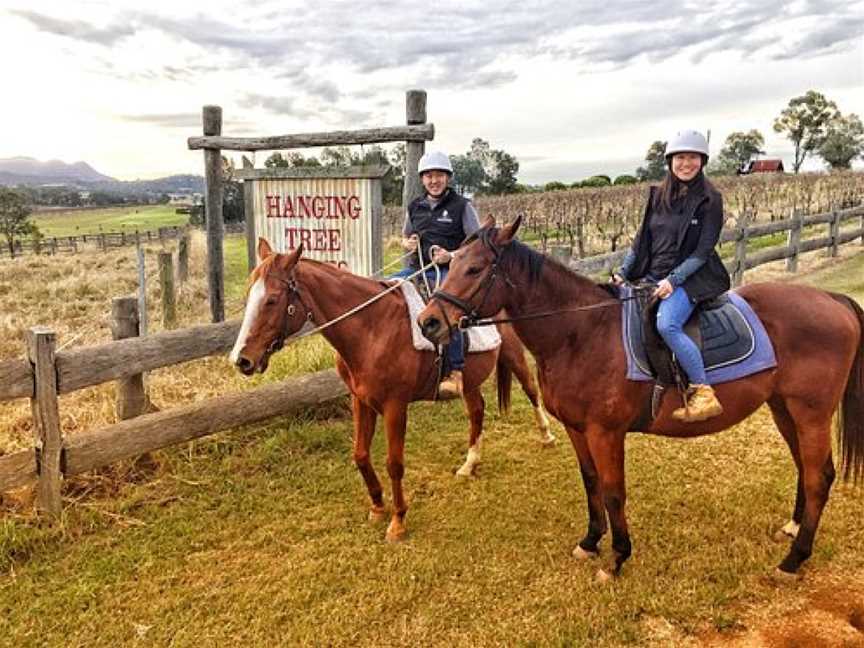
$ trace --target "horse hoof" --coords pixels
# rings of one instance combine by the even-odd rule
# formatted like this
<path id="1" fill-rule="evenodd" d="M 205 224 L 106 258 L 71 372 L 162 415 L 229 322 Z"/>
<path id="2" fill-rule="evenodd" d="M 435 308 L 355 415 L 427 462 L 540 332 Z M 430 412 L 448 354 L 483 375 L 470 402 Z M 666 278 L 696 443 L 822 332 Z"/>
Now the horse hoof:
<path id="1" fill-rule="evenodd" d="M 545 448 L 549 448 L 554 447 L 557 443 L 557 439 L 552 433 L 548 433 L 545 437 L 540 440 L 541 447 Z"/>
<path id="2" fill-rule="evenodd" d="M 800 573 L 791 573 L 783 570 L 778 567 L 774 570 L 773 577 L 774 582 L 779 585 L 790 585 L 795 584 L 801 581 L 803 577 Z"/>
<path id="3" fill-rule="evenodd" d="M 372 507 L 369 512 L 368 516 L 368 520 L 373 523 L 377 523 L 381 522 L 385 520 L 387 516 L 387 511 L 385 507 Z"/>
<path id="4" fill-rule="evenodd" d="M 385 535 L 385 541 L 389 544 L 398 544 L 402 542 L 406 539 L 407 532 L 404 528 L 397 531 L 392 531 L 388 529 L 387 533 Z"/>
<path id="5" fill-rule="evenodd" d="M 593 551 L 586 551 L 580 546 L 578 544 L 572 553 L 572 557 L 580 561 L 584 561 L 593 559 L 598 558 L 599 552 Z"/>
<path id="6" fill-rule="evenodd" d="M 609 583 L 613 580 L 613 576 L 609 574 L 609 573 L 602 569 L 598 569 L 596 573 L 594 578 L 594 582 L 601 585 Z"/>
<path id="7" fill-rule="evenodd" d="M 455 472 L 456 476 L 460 478 L 470 478 L 475 476 L 475 466 L 471 465 L 471 466 L 464 465 Z"/>
<path id="8" fill-rule="evenodd" d="M 780 529 L 773 534 L 773 540 L 778 543 L 783 543 L 791 541 L 795 539 L 795 536 L 789 533 L 784 529 Z"/>

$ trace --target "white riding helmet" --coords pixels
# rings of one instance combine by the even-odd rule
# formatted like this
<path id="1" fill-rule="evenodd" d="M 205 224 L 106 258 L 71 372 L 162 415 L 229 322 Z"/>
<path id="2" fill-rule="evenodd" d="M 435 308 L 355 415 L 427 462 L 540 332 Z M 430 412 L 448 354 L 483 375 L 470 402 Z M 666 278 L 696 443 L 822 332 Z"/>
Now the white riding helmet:
<path id="1" fill-rule="evenodd" d="M 431 151 L 423 155 L 419 161 L 418 166 L 418 172 L 421 176 L 425 172 L 431 170 L 440 170 L 452 175 L 453 171 L 449 157 L 445 153 L 438 151 Z"/>
<path id="2" fill-rule="evenodd" d="M 667 159 L 676 153 L 687 152 L 694 152 L 703 155 L 707 158 L 709 155 L 709 149 L 707 140 L 702 134 L 694 130 L 680 130 L 668 141 L 665 153 Z"/>

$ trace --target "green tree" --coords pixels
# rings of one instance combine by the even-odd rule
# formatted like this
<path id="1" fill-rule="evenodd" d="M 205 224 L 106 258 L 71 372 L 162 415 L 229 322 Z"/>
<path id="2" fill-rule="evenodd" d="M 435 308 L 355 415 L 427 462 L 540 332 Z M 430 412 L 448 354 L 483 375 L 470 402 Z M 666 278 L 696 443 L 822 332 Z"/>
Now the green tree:
<path id="1" fill-rule="evenodd" d="M 545 184 L 543 188 L 544 191 L 554 191 L 565 190 L 569 188 L 565 183 L 558 181 L 550 181 Z"/>
<path id="2" fill-rule="evenodd" d="M 32 211 L 27 204 L 25 195 L 15 190 L 0 186 L 0 232 L 5 237 L 10 256 L 14 256 L 16 239 L 28 236 L 39 236 L 38 227 L 28 218 Z"/>
<path id="3" fill-rule="evenodd" d="M 774 130 L 779 133 L 785 133 L 787 137 L 794 145 L 794 157 L 793 168 L 796 175 L 807 156 L 820 148 L 826 137 L 828 123 L 832 120 L 838 118 L 840 114 L 835 103 L 829 100 L 821 93 L 811 90 L 804 95 L 792 98 L 787 106 L 776 119 L 773 125 Z"/>
<path id="4" fill-rule="evenodd" d="M 633 175 L 623 174 L 616 177 L 613 183 L 615 185 L 628 185 L 635 184 L 639 181 Z"/>
<path id="5" fill-rule="evenodd" d="M 740 169 L 746 166 L 748 162 L 756 156 L 760 155 L 764 155 L 764 137 L 757 129 L 752 129 L 748 132 L 733 132 L 726 139 L 724 146 L 721 150 L 719 156 L 723 160 L 727 160 L 734 163 L 736 169 Z"/>
<path id="6" fill-rule="evenodd" d="M 859 117 L 855 113 L 844 116 L 840 116 L 829 122 L 825 139 L 817 152 L 833 170 L 849 169 L 853 159 L 864 154 L 864 125 Z"/>
<path id="7" fill-rule="evenodd" d="M 604 187 L 609 186 L 612 184 L 608 176 L 602 175 L 595 175 L 597 176 L 592 176 L 582 181 L 580 184 L 581 187 Z"/>
<path id="8" fill-rule="evenodd" d="M 467 154 L 465 155 L 457 155 L 451 157 L 451 163 L 453 167 L 453 183 L 456 190 L 461 193 L 475 194 L 481 192 L 486 186 L 488 178 L 481 162 Z"/>
<path id="9" fill-rule="evenodd" d="M 641 166 L 636 169 L 636 177 L 641 181 L 654 181 L 661 180 L 665 175 L 666 171 L 665 152 L 667 142 L 658 140 L 653 142 L 650 146 L 645 156 L 646 166 Z"/>
<path id="10" fill-rule="evenodd" d="M 519 163 L 515 157 L 501 150 L 493 150 L 492 155 L 494 172 L 490 174 L 488 192 L 493 195 L 515 193 L 517 184 L 517 175 L 519 168 Z"/>

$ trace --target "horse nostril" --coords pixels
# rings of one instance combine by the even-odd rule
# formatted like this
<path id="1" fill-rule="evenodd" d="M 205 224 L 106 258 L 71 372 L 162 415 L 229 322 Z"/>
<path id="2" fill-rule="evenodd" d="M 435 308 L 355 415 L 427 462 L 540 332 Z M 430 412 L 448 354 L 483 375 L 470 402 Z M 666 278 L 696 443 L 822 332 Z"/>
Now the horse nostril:
<path id="1" fill-rule="evenodd" d="M 430 338 L 435 335 L 438 331 L 440 327 L 440 321 L 433 316 L 428 318 L 423 322 L 421 326 L 421 330 L 425 337 Z"/>
<path id="2" fill-rule="evenodd" d="M 237 360 L 235 364 L 240 371 L 245 375 L 249 375 L 253 372 L 254 368 L 253 364 L 250 360 L 246 358 L 241 356 Z"/>

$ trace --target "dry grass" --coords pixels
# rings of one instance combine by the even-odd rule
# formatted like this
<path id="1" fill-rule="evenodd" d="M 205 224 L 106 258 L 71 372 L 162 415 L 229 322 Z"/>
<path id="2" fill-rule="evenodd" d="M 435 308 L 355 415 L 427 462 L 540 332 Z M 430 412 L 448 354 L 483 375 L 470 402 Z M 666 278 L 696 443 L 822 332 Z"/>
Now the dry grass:
<path id="1" fill-rule="evenodd" d="M 351 420 L 343 415 L 272 421 L 160 452 L 67 483 L 63 520 L 53 527 L 34 520 L 27 506 L 9 502 L 0 523 L 0 646 L 215 645 L 663 645 L 808 645 L 812 627 L 827 628 L 830 620 L 816 614 L 798 627 L 796 610 L 809 605 L 830 613 L 834 635 L 855 645 L 855 615 L 864 593 L 864 534 L 860 491 L 841 484 L 834 489 L 803 584 L 780 589 L 767 577 L 785 550 L 768 537 L 790 515 L 795 480 L 787 450 L 764 409 L 725 434 L 685 441 L 635 435 L 627 441 L 628 509 L 635 549 L 624 578 L 604 589 L 592 584 L 593 566 L 573 562 L 569 553 L 584 530 L 587 515 L 575 455 L 566 443 L 545 451 L 537 445 L 528 403 L 519 393 L 509 418 L 489 413 L 483 464 L 477 480 L 454 479 L 466 441 L 464 417 L 458 404 L 412 405 L 406 454 L 409 540 L 398 547 L 383 544 L 383 528 L 365 522 L 366 492 L 350 461 Z M 166 406 L 249 386 L 218 358 L 155 373 L 148 378 L 154 402 Z M 798 279 L 864 296 L 864 251 L 858 244 L 843 247 L 840 260 L 825 259 L 823 251 L 805 255 Z M 71 272 L 105 292 L 84 300 L 80 324 L 94 323 L 135 263 L 119 260 L 90 260 L 80 256 L 51 281 L 60 282 Z M 64 397 L 60 410 L 68 433 L 113 420 L 112 388 L 107 386 Z M 20 332 L 36 312 L 59 313 L 70 301 L 55 291 L 3 330 L 3 356 L 20 353 Z M 321 345 L 282 351 L 267 378 L 328 363 L 331 351 Z M 15 405 L 0 409 L 3 442 L 13 447 L 29 444 L 29 413 Z M 194 275 L 180 304 L 184 323 L 206 319 L 203 278 Z M 21 296 L 53 282 L 29 277 L 52 268 L 48 265 L 1 279 Z M 787 278 L 779 262 L 749 274 L 746 278 Z M 73 343 L 92 343 L 110 337 L 103 325 Z M 386 480 L 380 434 L 373 448 L 374 463 Z M 825 603 L 825 591 L 842 585 L 843 599 Z M 203 268 L 201 245 L 194 245 L 193 268 Z M 18 303 L 0 295 L 2 312 Z M 78 329 L 61 329 L 60 344 Z M 123 270 L 102 282 L 112 266 Z"/>

